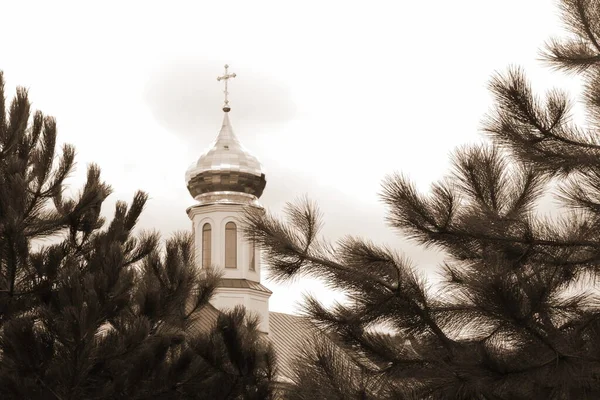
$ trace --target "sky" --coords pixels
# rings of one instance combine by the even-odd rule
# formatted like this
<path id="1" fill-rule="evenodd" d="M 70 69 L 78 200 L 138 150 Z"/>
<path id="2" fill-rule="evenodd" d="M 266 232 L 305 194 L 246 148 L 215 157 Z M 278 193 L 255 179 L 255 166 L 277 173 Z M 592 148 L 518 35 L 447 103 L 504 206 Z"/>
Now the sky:
<path id="1" fill-rule="evenodd" d="M 216 81 L 226 63 L 237 76 L 229 85 L 232 125 L 240 142 L 263 162 L 268 183 L 261 201 L 268 210 L 278 213 L 285 203 L 305 195 L 318 203 L 324 215 L 324 236 L 333 241 L 347 234 L 369 238 L 378 243 L 394 246 L 412 259 L 414 267 L 434 282 L 441 255 L 421 249 L 385 225 L 385 209 L 379 198 L 382 178 L 396 170 L 409 176 L 423 192 L 431 183 L 447 174 L 453 149 L 485 140 L 481 132 L 483 116 L 494 106 L 487 85 L 492 75 L 514 65 L 523 66 L 538 93 L 558 87 L 577 95 L 580 85 L 571 77 L 551 70 L 538 59 L 543 43 L 564 33 L 555 0 L 308 1 L 106 1 L 100 2 L 19 0 L 2 5 L 0 65 L 7 82 L 7 97 L 11 98 L 17 85 L 28 88 L 33 107 L 57 118 L 59 142 L 76 146 L 78 168 L 71 181 L 75 187 L 83 181 L 86 165 L 97 162 L 114 191 L 103 211 L 110 216 L 115 200 L 130 200 L 137 189 L 149 192 L 151 199 L 139 227 L 159 230 L 166 238 L 175 231 L 192 228 L 184 209 L 195 203 L 185 188 L 184 171 L 214 139 L 222 123 L 222 84 Z M 314 280 L 277 285 L 266 280 L 265 284 L 274 291 L 269 305 L 273 311 L 295 312 L 303 291 L 313 292 L 326 301 L 332 298 Z"/>

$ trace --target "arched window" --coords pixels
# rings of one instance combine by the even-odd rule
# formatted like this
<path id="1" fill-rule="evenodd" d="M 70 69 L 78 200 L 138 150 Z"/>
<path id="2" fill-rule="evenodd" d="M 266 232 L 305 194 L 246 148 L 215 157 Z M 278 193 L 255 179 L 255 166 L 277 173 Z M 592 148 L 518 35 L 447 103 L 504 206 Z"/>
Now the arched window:
<path id="1" fill-rule="evenodd" d="M 225 268 L 237 268 L 237 230 L 236 226 L 234 222 L 228 222 L 225 226 Z"/>
<path id="2" fill-rule="evenodd" d="M 211 235 L 212 231 L 210 223 L 204 223 L 202 230 L 202 268 L 206 268 L 210 267 L 211 263 Z"/>
<path id="3" fill-rule="evenodd" d="M 252 239 L 249 244 L 250 244 L 250 263 L 249 268 L 251 271 L 255 271 L 256 264 L 255 257 L 256 250 L 255 247 L 255 241 Z"/>

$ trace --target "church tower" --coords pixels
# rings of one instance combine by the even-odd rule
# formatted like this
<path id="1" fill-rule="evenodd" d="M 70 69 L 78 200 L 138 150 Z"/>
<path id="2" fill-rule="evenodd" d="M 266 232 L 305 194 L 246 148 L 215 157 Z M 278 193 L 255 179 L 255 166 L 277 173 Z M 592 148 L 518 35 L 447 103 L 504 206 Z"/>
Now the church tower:
<path id="1" fill-rule="evenodd" d="M 217 79 L 225 82 L 225 102 L 223 108 L 224 114 L 221 129 L 215 140 L 199 158 L 187 171 L 185 177 L 188 190 L 198 203 L 187 209 L 187 213 L 192 222 L 196 262 L 199 268 L 212 267 L 223 272 L 223 277 L 211 303 L 219 310 L 230 309 L 238 305 L 244 305 L 247 311 L 259 316 L 261 321 L 260 330 L 269 333 L 269 312 L 268 301 L 272 292 L 261 284 L 260 252 L 253 242 L 245 239 L 242 233 L 242 216 L 245 207 L 254 207 L 264 211 L 258 200 L 267 184 L 261 163 L 241 145 L 234 133 L 228 116 L 230 111 L 227 87 L 228 80 L 235 77 L 235 73 L 229 74 L 225 64 L 225 74 Z"/>

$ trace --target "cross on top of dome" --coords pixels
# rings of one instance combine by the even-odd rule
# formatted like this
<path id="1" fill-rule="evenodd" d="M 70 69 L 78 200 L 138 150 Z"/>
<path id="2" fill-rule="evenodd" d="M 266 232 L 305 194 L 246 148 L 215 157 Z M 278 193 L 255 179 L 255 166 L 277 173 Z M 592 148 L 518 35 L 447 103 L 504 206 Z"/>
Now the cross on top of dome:
<path id="1" fill-rule="evenodd" d="M 236 77 L 236 73 L 233 73 L 229 74 L 228 71 L 229 66 L 226 63 L 224 67 L 225 71 L 224 75 L 217 77 L 218 82 L 219 81 L 223 80 L 225 84 L 224 93 L 225 97 L 224 102 L 223 111 L 228 112 L 230 111 L 229 103 L 228 98 L 228 83 L 229 79 L 234 78 Z"/>

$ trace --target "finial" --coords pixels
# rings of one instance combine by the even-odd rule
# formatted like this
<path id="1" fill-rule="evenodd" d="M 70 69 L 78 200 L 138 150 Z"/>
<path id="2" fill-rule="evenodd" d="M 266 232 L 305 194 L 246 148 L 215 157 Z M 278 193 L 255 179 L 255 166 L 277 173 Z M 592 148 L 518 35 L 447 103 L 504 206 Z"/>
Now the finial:
<path id="1" fill-rule="evenodd" d="M 224 67 L 225 68 L 225 72 L 223 76 L 217 77 L 218 82 L 219 81 L 224 80 L 225 82 L 225 89 L 224 91 L 225 97 L 223 109 L 224 112 L 229 112 L 230 110 L 228 98 L 228 80 L 231 78 L 235 78 L 237 74 L 233 73 L 229 74 L 228 71 L 229 66 L 226 63 Z"/>

